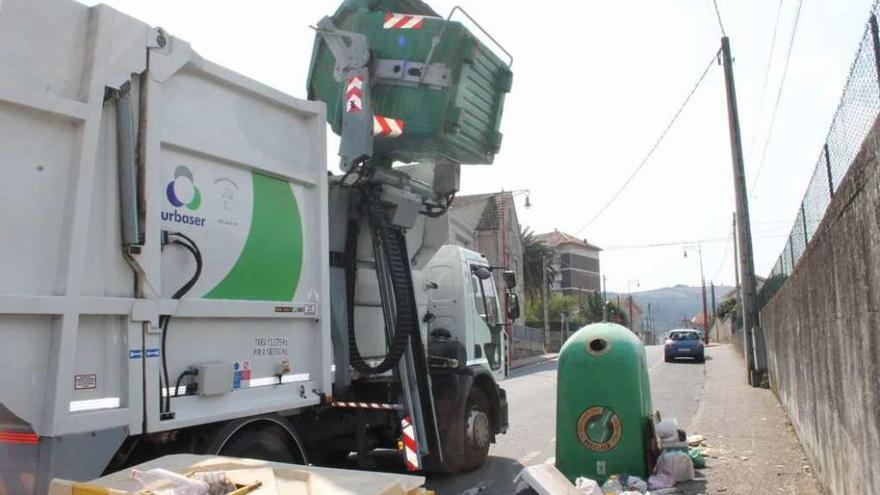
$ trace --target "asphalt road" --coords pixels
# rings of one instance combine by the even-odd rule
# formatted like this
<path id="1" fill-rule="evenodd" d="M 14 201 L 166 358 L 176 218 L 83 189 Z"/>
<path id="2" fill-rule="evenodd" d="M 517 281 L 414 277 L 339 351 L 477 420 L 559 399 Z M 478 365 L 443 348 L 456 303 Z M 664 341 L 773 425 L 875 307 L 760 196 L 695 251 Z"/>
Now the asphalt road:
<path id="1" fill-rule="evenodd" d="M 510 495 L 515 493 L 514 478 L 523 467 L 553 461 L 555 453 L 555 411 L 557 362 L 553 360 L 518 370 L 502 383 L 508 394 L 510 421 L 510 429 L 506 435 L 499 436 L 489 453 L 490 457 L 482 468 L 474 472 L 452 476 L 431 476 L 426 485 L 440 495 Z M 704 365 L 688 361 L 664 363 L 662 346 L 648 346 L 647 361 L 651 383 L 653 406 L 665 419 L 676 418 L 680 426 L 686 429 L 696 411 L 704 383 Z"/>

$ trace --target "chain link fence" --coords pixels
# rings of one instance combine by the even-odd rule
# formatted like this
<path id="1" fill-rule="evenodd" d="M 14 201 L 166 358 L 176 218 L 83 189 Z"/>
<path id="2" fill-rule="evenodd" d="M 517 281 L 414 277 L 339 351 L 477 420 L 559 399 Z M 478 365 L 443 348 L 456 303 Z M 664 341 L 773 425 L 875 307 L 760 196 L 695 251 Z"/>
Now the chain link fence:
<path id="1" fill-rule="evenodd" d="M 809 183 L 787 241 L 759 295 L 761 307 L 768 302 L 791 274 L 819 227 L 835 192 L 861 149 L 863 143 L 880 113 L 880 37 L 878 33 L 877 19 L 879 2 L 875 1 L 846 84 L 826 138 L 814 167 L 814 172 Z"/>

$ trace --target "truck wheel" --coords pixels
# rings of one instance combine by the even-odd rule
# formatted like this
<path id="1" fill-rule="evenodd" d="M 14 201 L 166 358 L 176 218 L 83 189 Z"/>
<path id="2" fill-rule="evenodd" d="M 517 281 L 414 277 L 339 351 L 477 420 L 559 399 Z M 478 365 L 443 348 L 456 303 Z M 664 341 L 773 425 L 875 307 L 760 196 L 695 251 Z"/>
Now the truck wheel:
<path id="1" fill-rule="evenodd" d="M 471 390 L 465 411 L 464 426 L 464 443 L 465 449 L 462 470 L 466 471 L 476 469 L 483 465 L 487 457 L 492 437 L 492 429 L 489 403 L 483 391 L 475 385 Z"/>
<path id="2" fill-rule="evenodd" d="M 276 421 L 258 420 L 252 422 L 236 425 L 230 428 L 225 428 L 217 438 L 213 447 L 208 450 L 217 454 L 216 455 L 257 459 L 269 461 L 296 464 L 306 464 L 306 459 L 303 447 L 288 424 Z"/>

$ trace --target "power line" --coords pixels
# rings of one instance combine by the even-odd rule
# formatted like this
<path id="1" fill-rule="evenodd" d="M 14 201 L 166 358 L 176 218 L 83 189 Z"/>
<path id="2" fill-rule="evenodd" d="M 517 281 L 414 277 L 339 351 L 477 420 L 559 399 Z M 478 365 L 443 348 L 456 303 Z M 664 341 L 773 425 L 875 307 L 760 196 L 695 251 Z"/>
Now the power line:
<path id="1" fill-rule="evenodd" d="M 793 26 L 789 42 L 782 76 L 773 110 L 766 140 L 765 140 L 758 168 L 750 188 L 754 197 L 755 187 L 757 183 L 764 166 L 767 151 L 774 127 L 779 105 L 784 88 L 792 51 L 799 23 L 800 14 L 803 0 L 798 0 L 797 6 L 793 23 Z"/>
<path id="2" fill-rule="evenodd" d="M 734 234 L 730 233 L 725 241 L 725 246 L 724 251 L 721 258 L 721 261 L 713 276 L 710 280 L 717 280 L 720 273 L 726 264 L 727 257 L 731 243 L 732 235 Z"/>
<path id="3" fill-rule="evenodd" d="M 713 0 L 713 2 L 718 21 L 718 23 L 722 33 L 722 36 L 726 37 L 727 36 L 723 24 L 719 8 L 717 2 L 717 0 Z"/>
<path id="4" fill-rule="evenodd" d="M 648 161 L 667 135 L 703 81 L 715 62 L 719 52 L 716 52 L 687 96 L 672 118 L 648 152 L 622 185 L 611 197 L 597 213 L 584 225 L 573 234 L 578 235 L 598 219 L 615 201 L 627 187 Z"/>
<path id="5" fill-rule="evenodd" d="M 603 247 L 601 251 L 629 250 L 640 249 L 646 249 L 704 244 L 722 242 L 726 242 L 730 240 L 729 234 L 728 237 L 708 238 L 692 240 L 664 242 L 660 243 L 625 245 L 612 246 L 608 247 Z M 756 236 L 753 239 L 766 239 L 786 237 L 790 234 L 786 233 L 784 234 L 772 234 Z"/>
<path id="6" fill-rule="evenodd" d="M 750 144 L 748 156 L 750 159 L 753 155 L 755 145 L 761 120 L 763 116 L 763 108 L 772 65 L 773 56 L 775 52 L 775 47 L 780 19 L 784 0 L 780 0 L 778 8 L 772 36 L 770 49 L 765 70 L 765 76 L 761 91 L 758 109 L 758 116 L 756 120 L 755 127 Z"/>

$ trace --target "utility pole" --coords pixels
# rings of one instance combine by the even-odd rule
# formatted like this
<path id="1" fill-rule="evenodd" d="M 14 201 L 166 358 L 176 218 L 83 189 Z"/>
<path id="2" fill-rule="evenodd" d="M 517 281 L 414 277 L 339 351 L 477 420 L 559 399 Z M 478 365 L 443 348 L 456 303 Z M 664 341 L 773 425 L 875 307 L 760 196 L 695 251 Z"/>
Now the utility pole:
<path id="1" fill-rule="evenodd" d="M 602 316 L 603 322 L 608 322 L 607 296 L 607 291 L 606 278 L 603 274 L 602 279 Z"/>
<path id="2" fill-rule="evenodd" d="M 703 321 L 704 341 L 707 346 L 710 342 L 708 332 L 708 321 L 707 300 L 705 279 L 701 245 L 696 243 L 699 257 L 701 281 L 703 316 Z M 686 259 L 688 250 L 693 248 L 692 247 L 684 247 L 684 256 Z"/>
<path id="3" fill-rule="evenodd" d="M 714 282 L 713 280 L 711 283 L 710 281 L 711 287 L 711 304 L 713 317 L 713 321 L 716 318 L 717 314 L 716 296 Z"/>
<path id="4" fill-rule="evenodd" d="M 502 266 L 509 267 L 508 262 L 506 215 L 506 195 L 502 187 L 500 195 L 500 204 L 501 208 L 500 223 L 501 232 L 499 250 L 499 256 L 495 259 L 500 261 Z M 503 330 L 510 344 L 506 346 L 506 362 L 511 364 L 513 356 L 512 321 L 503 325 Z M 505 297 L 503 302 L 504 316 L 502 320 L 506 322 L 509 311 L 508 297 Z M 501 280 L 496 278 L 495 282 L 500 285 Z"/>
<path id="5" fill-rule="evenodd" d="M 566 320 L 565 316 L 566 316 L 564 312 L 563 312 L 561 313 L 560 314 L 560 347 L 564 344 L 566 339 L 565 334 L 565 320 Z"/>
<path id="6" fill-rule="evenodd" d="M 739 258 L 738 254 L 737 231 L 737 227 L 736 212 L 733 212 L 732 236 L 734 251 L 735 277 L 735 284 L 736 294 L 741 302 L 740 283 Z"/>
<path id="7" fill-rule="evenodd" d="M 711 303 L 712 313 L 713 319 L 712 318 L 713 326 L 717 331 L 717 314 L 716 297 L 715 290 L 714 281 L 710 281 L 711 289 Z M 716 331 L 716 338 L 718 334 Z"/>
<path id="8" fill-rule="evenodd" d="M 721 48 L 724 70 L 728 112 L 736 207 L 736 216 L 739 235 L 737 237 L 740 261 L 745 349 L 748 366 L 748 383 L 757 387 L 759 366 L 757 358 L 755 332 L 758 320 L 757 315 L 755 278 L 747 190 L 744 168 L 744 159 L 742 149 L 742 140 L 739 119 L 729 38 L 724 35 Z"/>
<path id="9" fill-rule="evenodd" d="M 629 328 L 631 332 L 635 333 L 635 326 L 633 320 L 633 316 L 632 312 L 633 306 L 631 287 L 632 280 L 628 279 L 627 287 L 628 317 L 628 322 Z"/>
<path id="10" fill-rule="evenodd" d="M 549 329 L 549 318 L 548 295 L 547 272 L 547 259 L 542 257 L 542 289 L 543 321 L 543 329 L 542 342 L 544 353 L 546 353 L 547 349 Z"/>
<path id="11" fill-rule="evenodd" d="M 707 300 L 705 277 L 704 276 L 701 249 L 700 247 L 700 268 L 701 272 L 702 294 L 703 316 L 703 321 L 704 339 L 706 346 L 710 343 L 708 323 Z"/>

